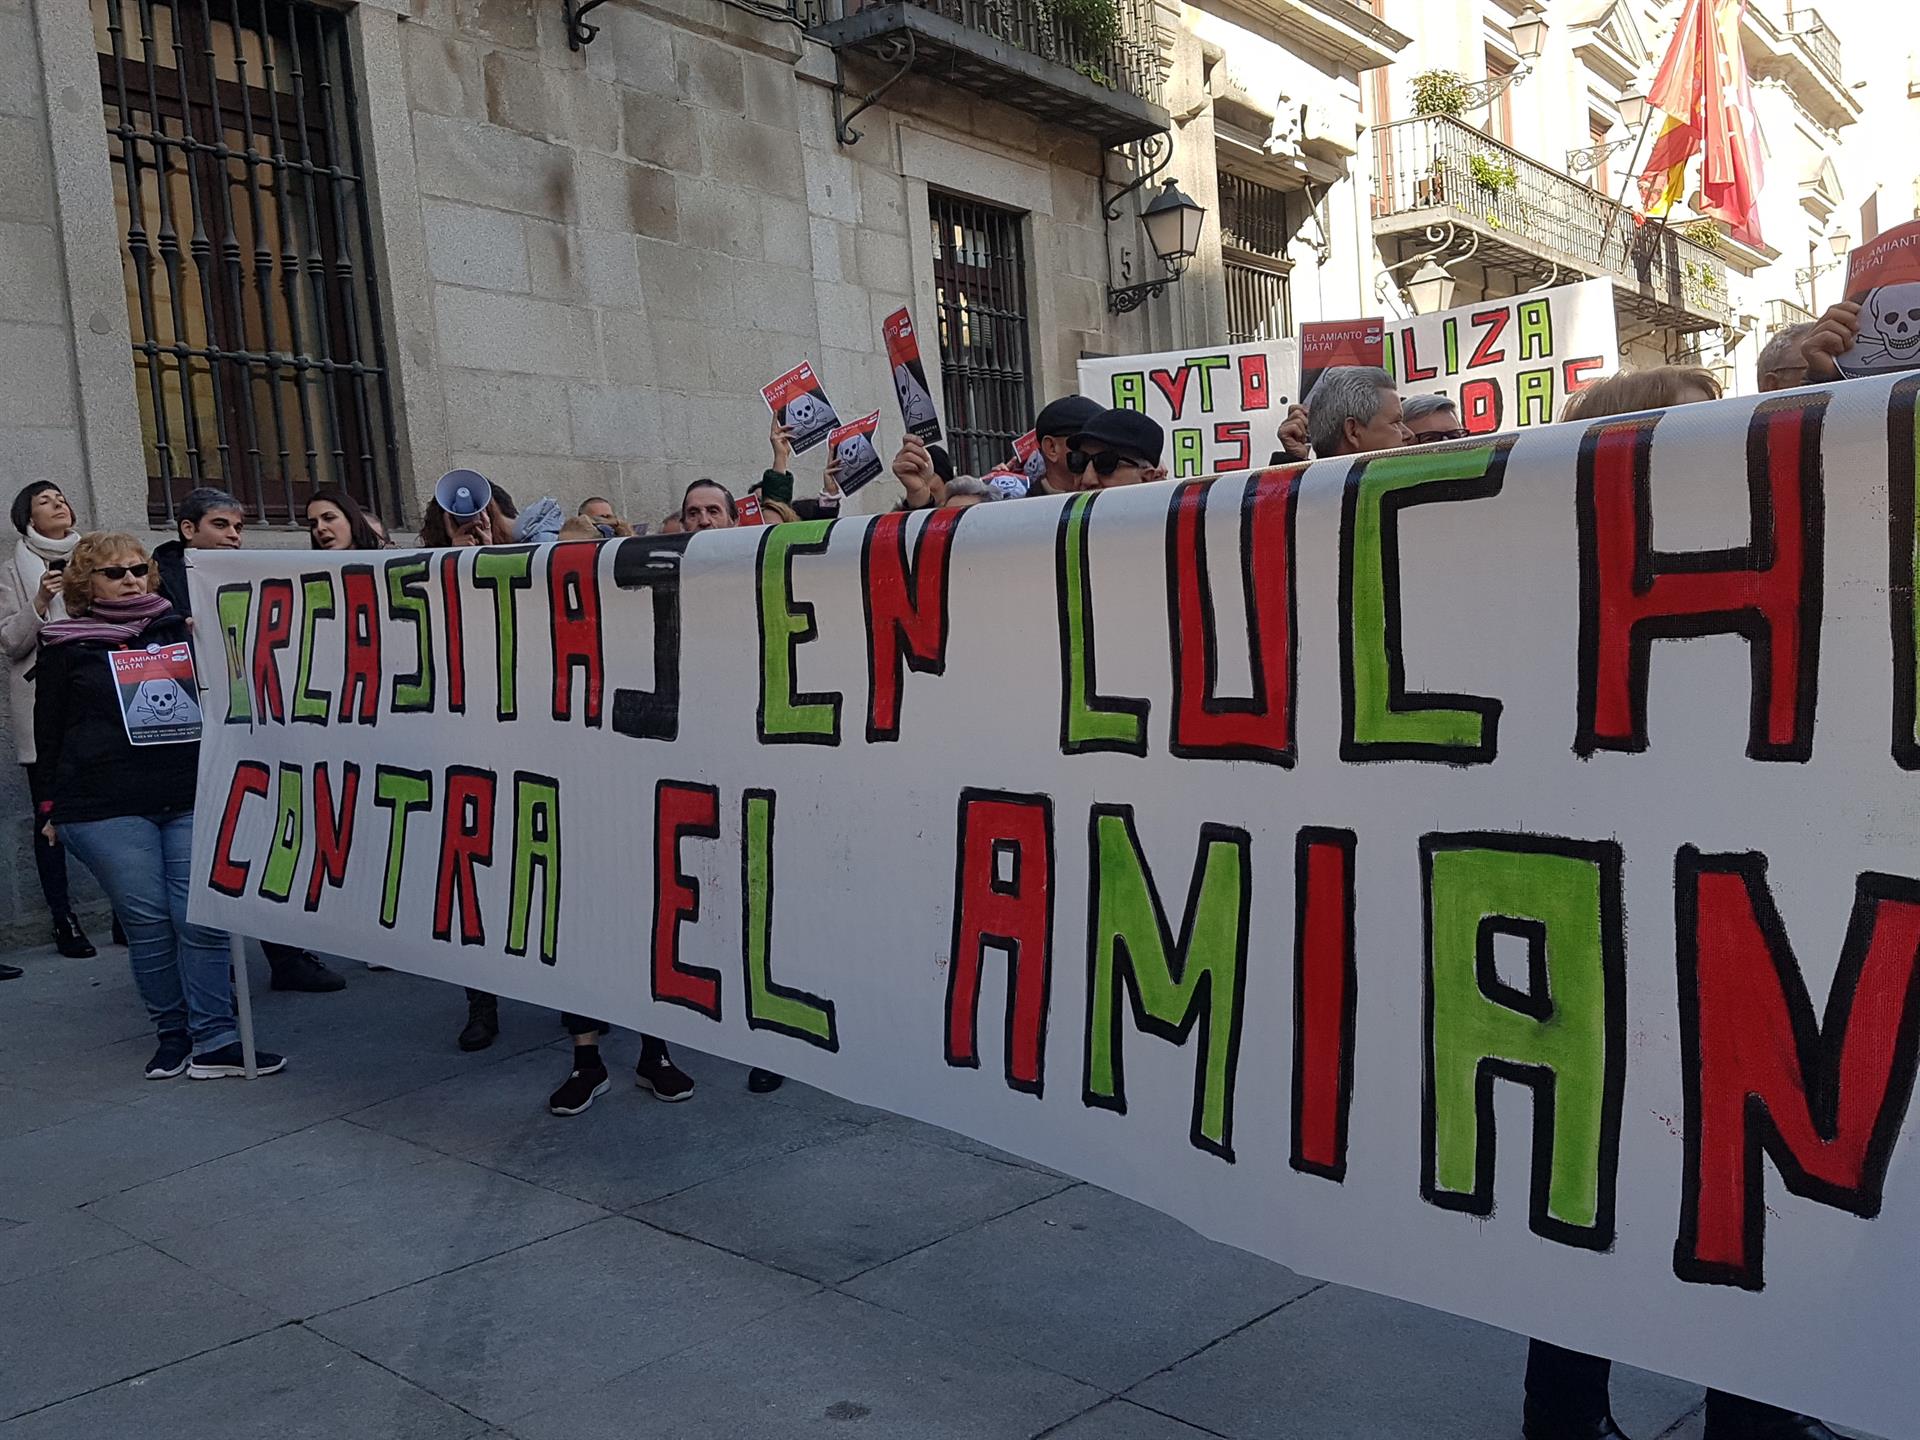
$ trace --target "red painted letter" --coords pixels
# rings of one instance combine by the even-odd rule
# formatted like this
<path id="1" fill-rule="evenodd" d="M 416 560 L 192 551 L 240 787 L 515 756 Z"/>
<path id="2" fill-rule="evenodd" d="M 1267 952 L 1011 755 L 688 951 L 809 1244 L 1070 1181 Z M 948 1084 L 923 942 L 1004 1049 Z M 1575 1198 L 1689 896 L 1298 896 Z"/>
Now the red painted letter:
<path id="1" fill-rule="evenodd" d="M 269 579 L 261 582 L 259 593 L 259 619 L 254 638 L 252 672 L 256 698 L 255 709 L 260 718 L 285 724 L 285 710 L 277 656 L 288 645 L 292 629 L 293 583 L 285 579 Z"/>
<path id="2" fill-rule="evenodd" d="M 1008 1086 L 1038 1096 L 1042 1091 L 1050 970 L 1053 847 L 1052 800 L 1048 797 L 968 788 L 962 792 L 959 807 L 954 931 L 947 1000 L 946 1061 L 955 1067 L 978 1068 L 977 1017 L 984 951 L 990 945 L 1006 953 L 1009 965 L 1004 1048 Z"/>
<path id="3" fill-rule="evenodd" d="M 474 866 L 492 864 L 493 824 L 496 778 L 492 772 L 452 765 L 447 769 L 441 842 L 435 895 L 433 935 L 443 941 L 451 939 L 452 910 L 457 897 L 460 910 L 460 943 L 466 945 L 485 944 L 484 928 L 475 887 Z"/>
<path id="4" fill-rule="evenodd" d="M 699 919 L 700 899 L 699 881 L 680 870 L 680 844 L 685 837 L 718 838 L 718 790 L 715 786 L 660 780 L 656 786 L 656 814 L 654 852 L 654 918 L 651 974 L 653 999 L 684 1006 L 716 1020 L 721 1019 L 720 976 L 716 969 L 683 965 L 679 958 L 679 935 L 681 924 Z"/>
<path id="5" fill-rule="evenodd" d="M 1920 1029 L 1920 881 L 1863 873 L 1823 1023 L 1818 1021 L 1768 888 L 1762 855 L 1704 855 L 1687 846 L 1676 861 L 1676 909 L 1683 1082 L 1686 1096 L 1686 1161 L 1674 1271 L 1683 1280 L 1762 1289 L 1765 1204 L 1762 1152 L 1774 1162 L 1788 1191 L 1866 1218 L 1879 1214 L 1886 1171 L 1912 1095 Z"/>
<path id="6" fill-rule="evenodd" d="M 337 811 L 334 806 L 327 761 L 315 763 L 313 772 L 314 856 L 304 907 L 308 911 L 318 910 L 324 884 L 338 888 L 343 885 L 354 830 L 360 767 L 351 761 L 343 762 L 342 793 Z"/>
<path id="7" fill-rule="evenodd" d="M 1252 695 L 1246 698 L 1216 696 L 1219 641 L 1208 577 L 1204 509 L 1212 484 L 1191 481 L 1176 488 L 1170 504 L 1168 542 L 1173 562 L 1168 582 L 1170 628 L 1175 640 L 1173 659 L 1174 717 L 1170 751 L 1181 757 L 1259 760 L 1290 767 L 1294 760 L 1293 714 L 1294 618 L 1292 567 L 1294 498 L 1300 469 L 1266 470 L 1247 481 L 1241 499 L 1242 575 L 1246 624 L 1244 643 L 1251 659 Z"/>
<path id="8" fill-rule="evenodd" d="M 237 764 L 219 827 L 209 879 L 212 888 L 231 897 L 243 895 L 250 868 L 250 863 L 237 861 L 232 857 L 231 849 L 242 806 L 248 795 L 265 796 L 269 791 L 270 771 L 266 765 L 251 760 Z"/>
<path id="9" fill-rule="evenodd" d="M 600 602 L 597 571 L 600 546 L 597 542 L 583 541 L 556 545 L 548 552 L 553 668 L 553 719 L 563 721 L 572 718 L 572 672 L 576 667 L 585 670 L 584 723 L 591 728 L 601 725 L 602 692 L 604 684 Z"/>
<path id="10" fill-rule="evenodd" d="M 1811 753 L 1822 598 L 1823 510 L 1819 440 L 1827 395 L 1772 400 L 1756 409 L 1748 427 L 1746 465 L 1751 517 L 1750 543 L 1728 551 L 1673 553 L 1653 550 L 1649 459 L 1660 414 L 1594 423 L 1583 436 L 1577 465 L 1581 587 L 1580 676 L 1576 754 L 1647 749 L 1647 687 L 1651 644 L 1656 639 L 1735 633 L 1748 639 L 1751 648 L 1752 700 L 1746 754 L 1756 759 L 1805 761 Z"/>
<path id="11" fill-rule="evenodd" d="M 947 588 L 949 555 L 954 531 L 963 510 L 931 511 L 915 537 L 911 567 L 908 563 L 905 511 L 883 515 L 868 529 L 861 547 L 869 677 L 869 704 L 865 733 L 869 743 L 899 739 L 904 666 L 923 674 L 944 674 L 948 621 Z"/>
<path id="12" fill-rule="evenodd" d="M 1357 839 L 1352 831 L 1303 828 L 1296 841 L 1295 1029 L 1294 1035 L 1291 1167 L 1342 1183 L 1346 1173 L 1348 1120 L 1353 1084 L 1356 1001 L 1354 856 Z"/>
<path id="13" fill-rule="evenodd" d="M 381 622 L 377 588 L 372 566 L 348 565 L 341 572 L 345 620 L 343 677 L 340 693 L 339 721 L 372 725 L 376 722 L 381 684 Z"/>

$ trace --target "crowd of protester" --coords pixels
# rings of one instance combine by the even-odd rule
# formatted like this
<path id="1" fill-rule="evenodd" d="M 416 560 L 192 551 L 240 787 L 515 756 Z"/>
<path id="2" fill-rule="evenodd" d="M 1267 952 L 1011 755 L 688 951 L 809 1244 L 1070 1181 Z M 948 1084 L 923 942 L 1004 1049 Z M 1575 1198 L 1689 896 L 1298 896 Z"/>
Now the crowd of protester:
<path id="1" fill-rule="evenodd" d="M 184 641 L 192 623 L 187 552 L 242 547 L 248 519 L 240 500 L 216 488 L 194 489 L 175 510 L 176 536 L 151 553 L 128 533 L 80 534 L 73 510 L 54 480 L 36 480 L 15 496 L 10 517 L 21 538 L 0 577 L 0 640 L 8 665 L 16 744 L 34 806 L 34 856 L 59 955 L 78 959 L 96 954 L 69 898 L 66 857 L 75 855 L 104 888 L 158 1042 L 146 1076 L 211 1078 L 244 1074 L 226 935 L 187 920 L 198 744 L 135 748 L 126 732 L 107 651 Z M 1146 415 L 1071 394 L 1048 402 L 1034 418 L 1032 459 L 979 476 L 958 474 L 946 450 L 909 434 L 890 463 L 903 510 L 946 509 L 1164 480 L 1162 427 Z M 1322 372 L 1306 405 L 1293 404 L 1276 429 L 1276 465 L 1460 440 L 1469 435 L 1454 400 L 1441 394 L 1401 393 L 1385 369 L 1347 365 Z M 770 432 L 771 463 L 740 497 L 721 479 L 696 479 L 655 530 L 675 534 L 837 516 L 843 504 L 837 462 L 829 463 L 818 495 L 796 497 L 791 432 L 776 419 Z M 571 517 L 546 496 L 520 510 L 505 487 L 490 481 L 472 513 L 453 514 L 436 499 L 425 507 L 417 539 L 425 547 L 470 547 L 642 534 L 604 496 L 589 497 Z M 1625 1440 L 1609 1410 L 1609 1361 L 1534 1341 L 1528 1357 L 1524 1422 L 1526 1440 Z M 1705 368 L 1663 366 L 1620 372 L 1569 396 L 1560 419 L 1583 420 L 1717 399 L 1721 387 Z M 1840 303 L 1815 322 L 1780 331 L 1762 349 L 1757 372 L 1763 392 L 1839 378 L 1835 360 L 1857 338 L 1859 306 Z M 1716 1391 L 1707 1399 L 1706 1440 L 1838 1440 L 1821 1421 Z M 374 550 L 393 544 L 382 522 L 343 490 L 327 486 L 312 493 L 301 515 L 313 550 Z M 568 1075 L 547 1102 L 555 1116 L 582 1114 L 612 1083 L 599 1046 L 611 1027 L 594 1018 L 566 1013 L 560 1020 L 574 1041 Z M 346 978 L 307 949 L 265 942 L 273 988 L 319 994 L 344 989 Z M 687 1100 L 696 1087 L 659 1037 L 641 1035 L 635 1082 L 663 1101 Z M 501 1033 L 497 997 L 469 988 L 460 1050 L 485 1050 Z M 778 1089 L 782 1076 L 755 1068 L 747 1084 L 756 1094 Z M 257 1074 L 281 1071 L 285 1057 L 263 1050 L 254 1056 Z M 18 978 L 21 968 L 0 965 L 0 979 Z"/>

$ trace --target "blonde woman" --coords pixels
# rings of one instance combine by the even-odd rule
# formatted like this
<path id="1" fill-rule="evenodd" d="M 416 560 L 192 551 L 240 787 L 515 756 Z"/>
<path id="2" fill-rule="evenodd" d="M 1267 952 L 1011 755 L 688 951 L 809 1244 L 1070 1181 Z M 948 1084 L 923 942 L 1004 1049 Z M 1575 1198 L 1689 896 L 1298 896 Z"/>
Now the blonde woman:
<path id="1" fill-rule="evenodd" d="M 187 921 L 198 741 L 133 746 L 128 734 L 109 654 L 186 641 L 187 623 L 154 588 L 158 572 L 138 540 L 124 533 L 89 535 L 76 546 L 61 579 L 68 617 L 43 626 L 36 684 L 35 738 L 49 793 L 39 807 L 45 835 L 65 842 L 105 888 L 126 931 L 132 975 L 157 1031 L 158 1047 L 145 1072 L 149 1079 L 222 1077 L 244 1074 L 232 999 L 227 935 Z M 269 1075 L 285 1067 L 283 1056 L 259 1052 L 257 1071 Z M 168 696 L 172 704 L 197 707 L 197 695 Z"/>
<path id="2" fill-rule="evenodd" d="M 67 614 L 60 593 L 62 573 L 81 537 L 70 504 L 55 481 L 43 479 L 25 485 L 12 501 L 11 518 L 20 538 L 10 562 L 0 565 L 0 651 L 4 651 L 9 672 L 11 709 L 18 752 L 35 806 L 45 797 L 34 744 L 34 663 L 42 626 Z M 61 956 L 88 959 L 97 953 L 72 911 L 64 849 L 41 836 L 35 828 L 34 855 L 41 887 L 52 918 L 54 942 Z"/>

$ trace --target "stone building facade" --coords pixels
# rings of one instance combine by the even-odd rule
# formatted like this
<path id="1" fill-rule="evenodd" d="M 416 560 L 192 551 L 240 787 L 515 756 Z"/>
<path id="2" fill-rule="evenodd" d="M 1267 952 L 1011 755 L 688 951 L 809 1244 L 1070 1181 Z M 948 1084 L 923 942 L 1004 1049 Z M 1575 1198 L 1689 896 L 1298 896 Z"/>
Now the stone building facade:
<path id="1" fill-rule="evenodd" d="M 800 360 L 812 361 L 844 416 L 881 410 L 884 436 L 898 433 L 880 319 L 907 306 L 963 467 L 993 464 L 1047 398 L 1074 390 L 1078 359 L 1289 331 L 1297 318 L 1356 313 L 1367 283 L 1358 77 L 1405 41 L 1351 0 L 1115 0 L 1109 33 L 1089 39 L 1031 0 L 864 4 L 857 0 L 607 0 L 584 15 L 551 0 L 0 0 L 0 416 L 0 490 L 48 475 L 66 486 L 86 524 L 168 533 L 170 508 L 196 482 L 224 484 L 254 510 L 253 543 L 301 544 L 293 518 L 314 485 L 343 482 L 406 533 L 442 470 L 471 465 L 526 498 L 607 496 L 635 520 L 655 520 L 701 475 L 750 484 L 770 457 L 760 386 Z M 1214 217 L 1184 280 L 1124 314 L 1108 292 L 1165 277 L 1137 217 L 1162 180 L 1177 179 Z M 39 927 L 31 864 L 17 863 L 0 896 L 0 927 Z M 803 494 L 819 480 L 816 454 L 797 463 Z M 24 815 L 24 793 L 0 784 L 0 807 Z M 884 479 L 857 502 L 890 504 Z"/>

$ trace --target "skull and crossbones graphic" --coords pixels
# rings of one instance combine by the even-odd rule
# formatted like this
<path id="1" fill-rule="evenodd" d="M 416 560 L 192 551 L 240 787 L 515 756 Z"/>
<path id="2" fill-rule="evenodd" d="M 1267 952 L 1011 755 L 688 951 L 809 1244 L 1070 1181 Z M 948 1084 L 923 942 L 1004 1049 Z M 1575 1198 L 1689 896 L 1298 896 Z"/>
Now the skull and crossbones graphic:
<path id="1" fill-rule="evenodd" d="M 1877 287 L 1868 293 L 1861 306 L 1860 333 L 1854 357 L 1860 368 L 1873 371 L 1911 368 L 1920 362 L 1920 282 Z"/>
<path id="2" fill-rule="evenodd" d="M 197 701 L 174 679 L 154 679 L 140 682 L 130 706 L 130 714 L 144 729 L 199 724 L 201 716 Z"/>

